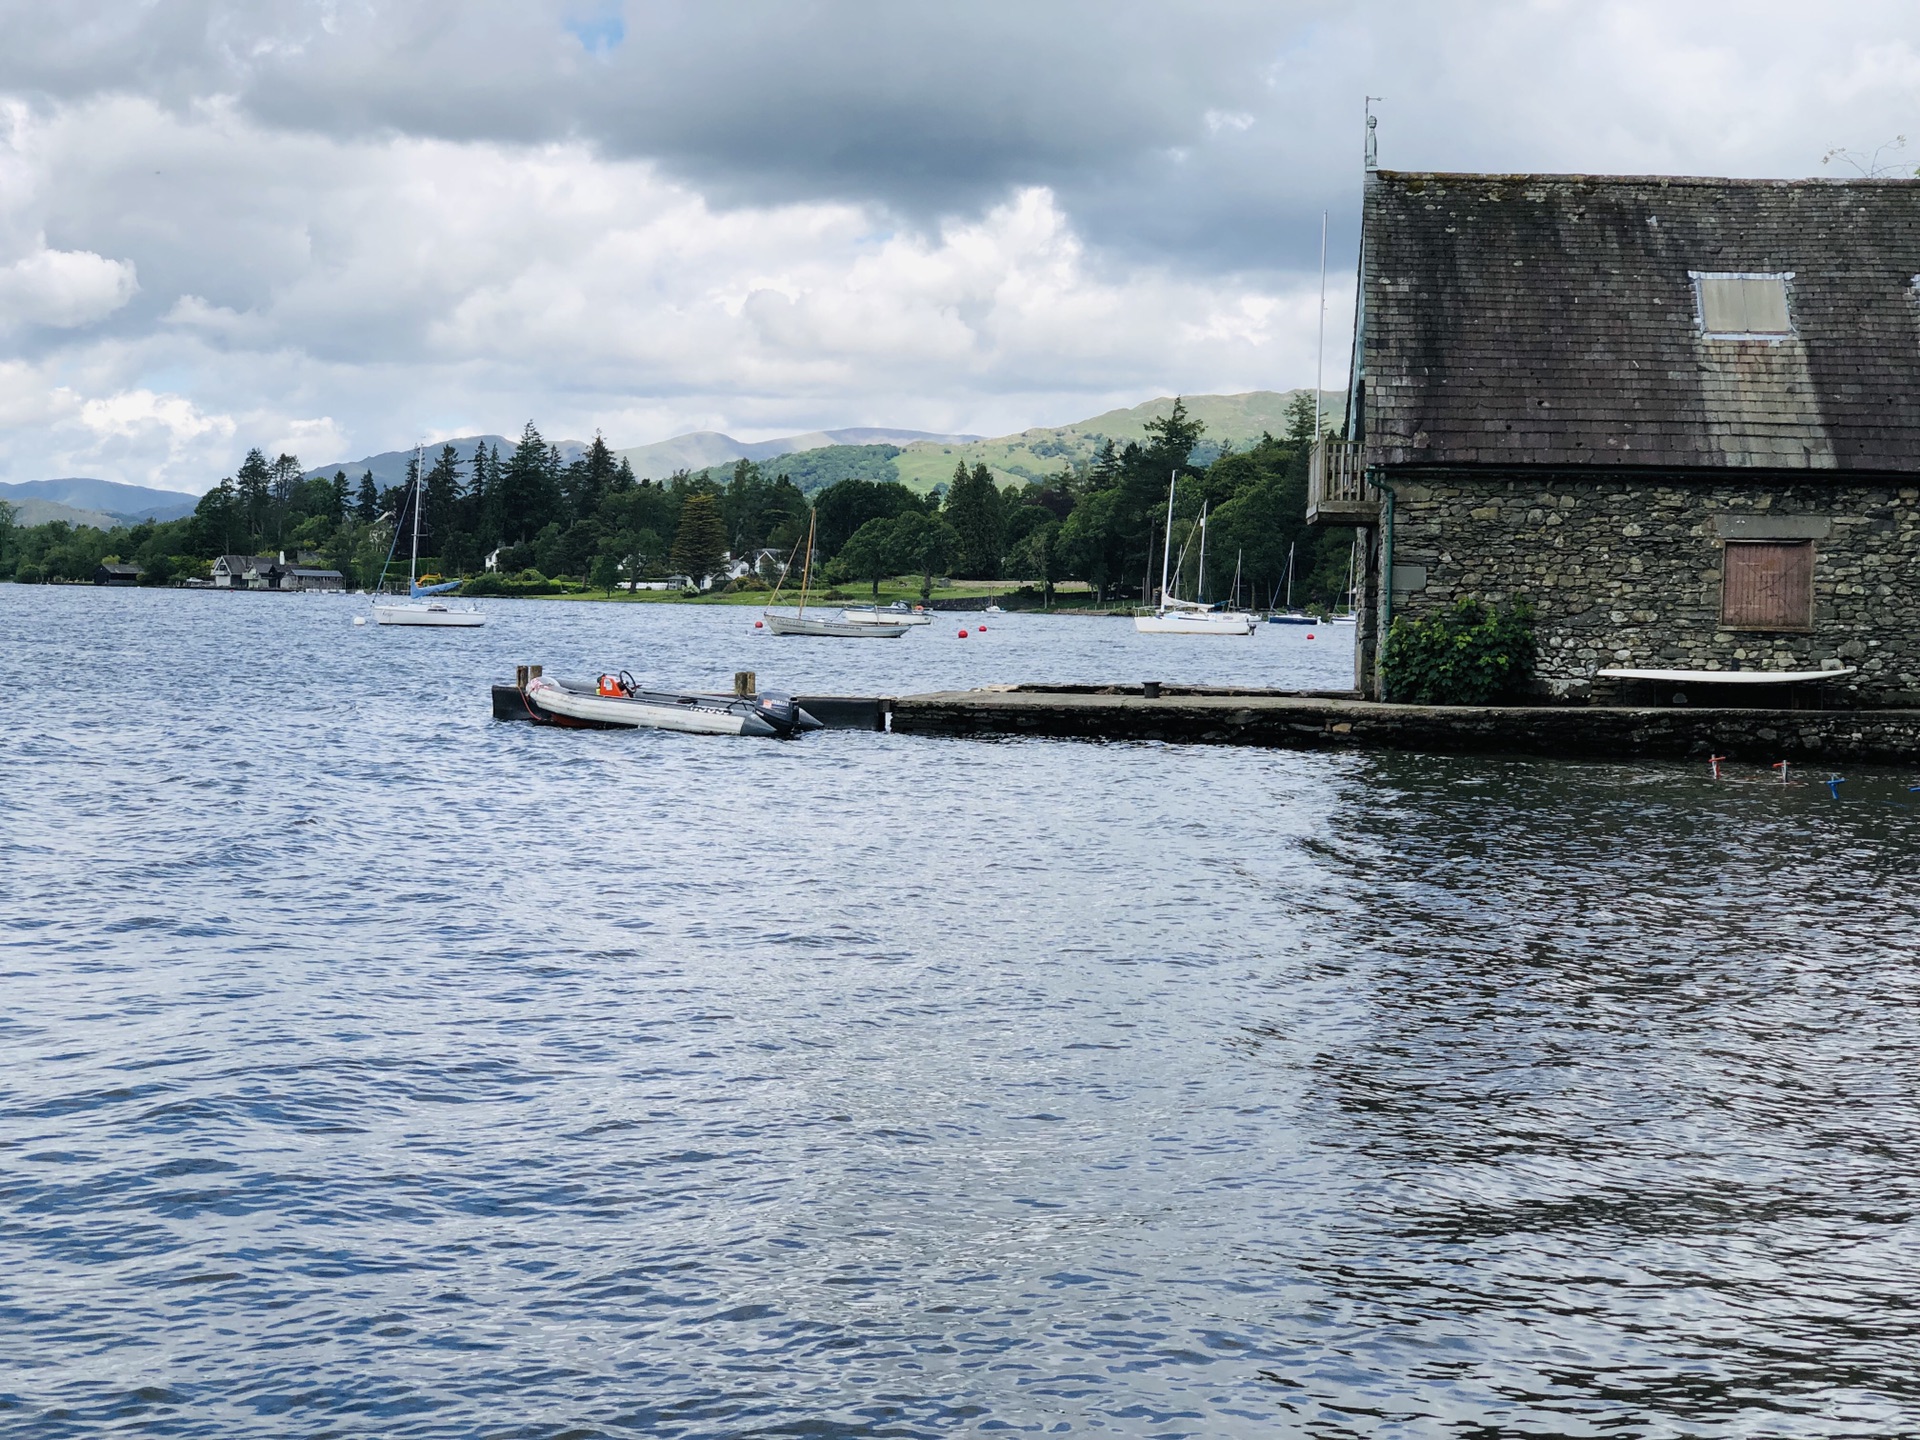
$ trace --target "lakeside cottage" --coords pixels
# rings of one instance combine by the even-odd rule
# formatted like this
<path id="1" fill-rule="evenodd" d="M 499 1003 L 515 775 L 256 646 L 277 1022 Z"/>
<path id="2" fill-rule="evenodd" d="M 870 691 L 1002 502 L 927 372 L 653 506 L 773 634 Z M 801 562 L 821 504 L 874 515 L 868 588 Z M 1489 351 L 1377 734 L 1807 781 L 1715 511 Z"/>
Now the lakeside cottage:
<path id="1" fill-rule="evenodd" d="M 345 588 L 344 575 L 338 570 L 289 561 L 283 551 L 277 556 L 251 556 L 232 554 L 219 556 L 212 566 L 211 583 L 214 588 L 297 591 L 342 592 Z"/>
<path id="2" fill-rule="evenodd" d="M 1541 692 L 1564 702 L 1616 696 L 1598 669 L 1843 671 L 1820 688 L 1824 704 L 1920 705 L 1920 183 L 1368 172 L 1346 436 L 1317 447 L 1310 479 L 1309 520 L 1361 526 L 1366 559 L 1357 662 L 1362 693 L 1380 699 L 1381 643 L 1393 616 L 1426 617 L 1464 596 L 1526 600 L 1535 608 Z"/>

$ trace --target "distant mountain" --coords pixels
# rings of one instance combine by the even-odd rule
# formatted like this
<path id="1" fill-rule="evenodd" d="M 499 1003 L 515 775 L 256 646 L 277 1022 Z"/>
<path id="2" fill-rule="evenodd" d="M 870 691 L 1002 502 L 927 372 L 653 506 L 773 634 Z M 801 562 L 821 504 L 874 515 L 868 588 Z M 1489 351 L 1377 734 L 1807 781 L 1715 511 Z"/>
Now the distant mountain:
<path id="1" fill-rule="evenodd" d="M 947 436 L 918 431 L 862 427 L 842 430 L 809 432 L 760 442 L 742 442 L 719 432 L 693 432 L 651 444 L 614 451 L 629 461 L 638 477 L 663 480 L 679 470 L 697 471 L 746 459 L 760 462 L 793 453 L 842 445 L 904 445 L 915 442 L 940 443 L 969 443 L 979 436 Z M 324 464 L 304 472 L 307 477 L 330 476 L 343 469 L 355 484 L 363 473 L 371 469 L 377 485 L 384 487 L 403 483 L 412 451 L 408 449 Z M 470 458 L 476 445 L 483 441 L 509 455 L 517 442 L 502 435 L 478 435 L 439 441 L 425 447 L 430 460 L 444 444 L 452 443 L 464 458 Z M 569 463 L 588 449 L 587 442 L 564 440 L 554 442 Z"/>
<path id="2" fill-rule="evenodd" d="M 757 442 L 742 442 L 719 432 L 694 432 L 645 446 L 634 447 L 614 452 L 628 460 L 637 476 L 663 480 L 678 470 L 696 471 L 733 463 L 741 459 L 761 462 L 800 452 L 844 446 L 972 443 L 981 437 L 873 427 L 852 428 L 810 432 Z"/>
<path id="3" fill-rule="evenodd" d="M 46 520 L 28 520 L 23 502 L 38 501 L 106 517 L 109 522 L 133 523 L 144 519 L 164 520 L 175 519 L 193 513 L 199 496 L 86 477 L 70 477 L 26 482 L 0 483 L 0 498 L 22 507 L 19 524 L 49 523 L 53 519 L 67 519 L 74 524 L 95 524 L 95 520 L 74 520 L 71 516 L 49 515 Z"/>
<path id="4" fill-rule="evenodd" d="M 338 471 L 344 471 L 355 486 L 363 474 L 371 470 L 377 486 L 384 488 L 404 483 L 408 464 L 415 452 L 408 448 L 345 461 L 330 462 L 302 472 L 305 478 L 323 477 L 330 478 Z M 476 446 L 483 442 L 500 450 L 503 457 L 511 453 L 517 442 L 500 435 L 475 435 L 434 442 L 423 447 L 430 466 L 444 445 L 451 443 L 465 460 L 470 460 Z M 564 440 L 550 443 L 557 445 L 565 461 L 570 461 L 587 450 L 587 443 Z"/>
<path id="5" fill-rule="evenodd" d="M 9 498 L 6 502 L 13 506 L 15 523 L 22 526 L 34 526 L 63 521 L 72 526 L 88 526 L 108 531 L 129 521 L 108 513 L 74 507 L 49 500 L 33 498 Z"/>

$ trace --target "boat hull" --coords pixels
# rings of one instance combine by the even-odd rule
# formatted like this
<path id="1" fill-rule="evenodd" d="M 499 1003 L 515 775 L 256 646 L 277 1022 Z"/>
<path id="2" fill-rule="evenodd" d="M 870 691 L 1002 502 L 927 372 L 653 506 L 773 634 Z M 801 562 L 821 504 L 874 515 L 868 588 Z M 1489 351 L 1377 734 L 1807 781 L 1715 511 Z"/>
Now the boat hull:
<path id="1" fill-rule="evenodd" d="M 879 610 L 874 608 L 851 607 L 841 611 L 840 620 L 845 623 L 873 626 L 905 626 L 909 627 L 930 625 L 932 618 L 930 614 Z"/>
<path id="2" fill-rule="evenodd" d="M 1134 620 L 1137 632 L 1145 634 L 1165 634 L 1231 636 L 1245 637 L 1253 634 L 1258 621 L 1251 615 L 1242 613 L 1169 611 L 1152 614 L 1135 615 Z"/>
<path id="3" fill-rule="evenodd" d="M 520 694 L 530 719 L 567 728 L 616 729 L 658 729 L 682 733 L 786 738 L 800 731 L 822 727 L 785 696 L 769 695 L 751 698 L 641 691 L 628 696 L 608 696 L 583 683 L 536 676 Z"/>
<path id="4" fill-rule="evenodd" d="M 380 625 L 444 628 L 475 628 L 485 625 L 485 615 L 475 609 L 456 609 L 442 605 L 428 604 L 406 604 L 384 605 L 376 604 L 373 608 L 375 620 Z"/>
<path id="5" fill-rule="evenodd" d="M 906 634 L 911 626 L 905 623 L 893 622 L 852 622 L 844 620 L 823 620 L 805 616 L 785 615 L 768 611 L 762 618 L 770 634 L 843 638 L 897 638 Z"/>

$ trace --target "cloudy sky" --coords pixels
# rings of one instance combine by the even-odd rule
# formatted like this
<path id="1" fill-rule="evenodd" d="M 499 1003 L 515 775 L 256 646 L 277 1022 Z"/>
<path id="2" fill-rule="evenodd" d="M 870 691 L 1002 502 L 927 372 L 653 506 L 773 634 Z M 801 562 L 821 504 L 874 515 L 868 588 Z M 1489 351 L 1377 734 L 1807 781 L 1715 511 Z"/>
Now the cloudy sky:
<path id="1" fill-rule="evenodd" d="M 1000 433 L 1167 394 L 1293 387 L 1313 379 L 1320 212 L 1332 212 L 1329 373 L 1338 373 L 1350 305 L 1364 95 L 1378 95 L 1384 167 L 1813 176 L 1836 145 L 1863 155 L 1911 130 L 1916 146 L 1881 158 L 1920 165 L 1920 6 L 1895 3 L 1500 0 L 1363 4 L 1168 0 L 779 0 L 0 0 L 0 480 L 89 475 L 198 492 L 255 444 L 318 464 L 442 436 L 539 424 L 550 435 L 638 444 L 705 427 L 749 438 L 851 424 Z"/>

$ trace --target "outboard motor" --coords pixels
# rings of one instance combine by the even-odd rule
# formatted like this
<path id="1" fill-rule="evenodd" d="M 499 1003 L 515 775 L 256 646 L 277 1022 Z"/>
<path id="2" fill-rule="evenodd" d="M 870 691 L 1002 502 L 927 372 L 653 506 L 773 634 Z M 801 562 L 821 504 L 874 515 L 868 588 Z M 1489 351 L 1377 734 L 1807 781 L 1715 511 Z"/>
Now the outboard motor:
<path id="1" fill-rule="evenodd" d="M 795 703 L 791 696 L 775 692 L 764 692 L 754 697 L 752 703 L 755 717 L 761 720 L 780 738 L 788 738 L 795 734 L 824 728 L 821 722 Z"/>

